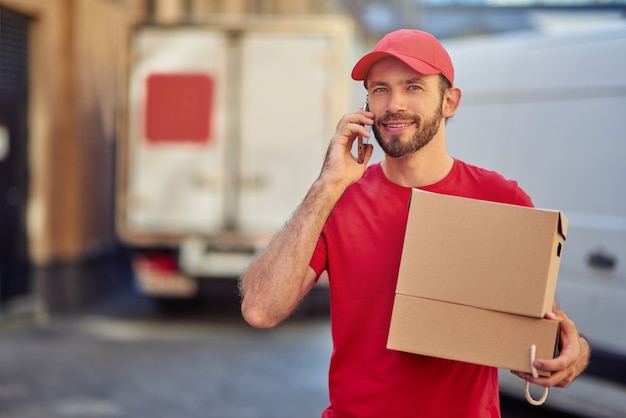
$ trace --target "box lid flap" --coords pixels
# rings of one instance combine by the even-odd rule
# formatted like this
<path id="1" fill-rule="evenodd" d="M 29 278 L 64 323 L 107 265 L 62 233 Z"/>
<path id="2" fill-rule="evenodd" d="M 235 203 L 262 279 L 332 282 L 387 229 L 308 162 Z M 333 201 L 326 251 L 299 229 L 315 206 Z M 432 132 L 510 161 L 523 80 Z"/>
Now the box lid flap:
<path id="1" fill-rule="evenodd" d="M 563 239 L 567 239 L 566 238 L 568 227 L 568 221 L 565 215 L 561 212 L 559 212 L 559 219 L 558 232 L 562 235 Z"/>

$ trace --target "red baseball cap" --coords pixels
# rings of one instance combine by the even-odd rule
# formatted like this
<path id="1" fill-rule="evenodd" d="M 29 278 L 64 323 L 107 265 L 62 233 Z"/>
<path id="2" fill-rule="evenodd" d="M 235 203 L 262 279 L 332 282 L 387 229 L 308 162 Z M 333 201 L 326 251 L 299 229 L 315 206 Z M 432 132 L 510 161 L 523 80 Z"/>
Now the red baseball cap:
<path id="1" fill-rule="evenodd" d="M 402 29 L 387 34 L 377 43 L 373 50 L 365 55 L 357 62 L 352 71 L 352 79 L 357 80 L 365 80 L 372 65 L 383 58 L 394 57 L 402 61 L 417 72 L 421 74 L 442 74 L 453 86 L 454 80 L 454 69 L 449 55 L 443 46 L 432 34 L 417 30 Z"/>

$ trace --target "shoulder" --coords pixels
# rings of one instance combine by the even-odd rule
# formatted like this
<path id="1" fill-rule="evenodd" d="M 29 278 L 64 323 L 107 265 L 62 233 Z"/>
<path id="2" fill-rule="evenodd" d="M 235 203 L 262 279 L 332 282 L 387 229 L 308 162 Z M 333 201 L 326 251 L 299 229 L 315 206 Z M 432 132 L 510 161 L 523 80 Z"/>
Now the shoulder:
<path id="1" fill-rule="evenodd" d="M 466 197 L 524 206 L 533 206 L 531 198 L 520 186 L 516 180 L 506 178 L 501 174 L 495 171 L 484 168 L 459 160 L 455 160 L 455 172 L 454 179 L 455 187 Z"/>
<path id="2" fill-rule="evenodd" d="M 456 160 L 459 172 L 459 175 L 463 176 L 466 179 L 470 179 L 484 184 L 484 182 L 502 187 L 509 188 L 517 187 L 518 185 L 517 181 L 505 178 L 503 175 L 498 172 L 471 164 L 465 162 L 460 160 Z"/>

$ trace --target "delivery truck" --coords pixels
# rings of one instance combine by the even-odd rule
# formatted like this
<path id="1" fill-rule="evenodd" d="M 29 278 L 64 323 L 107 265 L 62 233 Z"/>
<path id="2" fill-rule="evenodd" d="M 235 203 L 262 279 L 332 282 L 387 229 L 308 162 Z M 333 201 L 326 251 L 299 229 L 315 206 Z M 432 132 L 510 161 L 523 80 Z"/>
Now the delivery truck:
<path id="1" fill-rule="evenodd" d="M 462 105 L 448 124 L 448 148 L 453 156 L 496 171 L 519 182 L 532 198 L 536 207 L 563 211 L 569 221 L 568 235 L 564 244 L 556 292 L 556 300 L 590 342 L 593 350 L 589 369 L 568 388 L 550 390 L 546 405 L 597 418 L 626 416 L 626 65 L 626 27 L 622 22 L 600 28 L 533 32 L 452 40 L 445 42 L 456 68 L 456 83 L 463 91 Z M 501 376 L 501 391 L 517 396 L 523 394 L 523 382 L 503 369 Z"/>
<path id="2" fill-rule="evenodd" d="M 155 298 L 188 297 L 197 293 L 199 281 L 206 278 L 237 278 L 249 263 L 255 252 L 264 246 L 290 216 L 318 174 L 329 141 L 340 117 L 347 110 L 351 89 L 348 77 L 352 51 L 352 22 L 345 17 L 326 16 L 318 18 L 279 18 L 221 17 L 217 20 L 187 25 L 141 25 L 132 34 L 126 135 L 119 145 L 118 166 L 116 228 L 121 241 L 131 249 L 133 270 L 140 292 Z"/>

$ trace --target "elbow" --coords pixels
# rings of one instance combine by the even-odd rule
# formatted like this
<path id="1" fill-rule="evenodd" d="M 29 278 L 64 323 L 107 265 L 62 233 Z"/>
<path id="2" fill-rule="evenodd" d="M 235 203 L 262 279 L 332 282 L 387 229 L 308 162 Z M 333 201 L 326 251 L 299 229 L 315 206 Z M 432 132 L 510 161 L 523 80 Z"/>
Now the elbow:
<path id="1" fill-rule="evenodd" d="M 277 319 L 268 314 L 265 310 L 246 302 L 244 298 L 241 308 L 242 315 L 245 321 L 250 325 L 257 328 L 271 328 L 277 325 L 280 321 L 280 319 Z"/>

